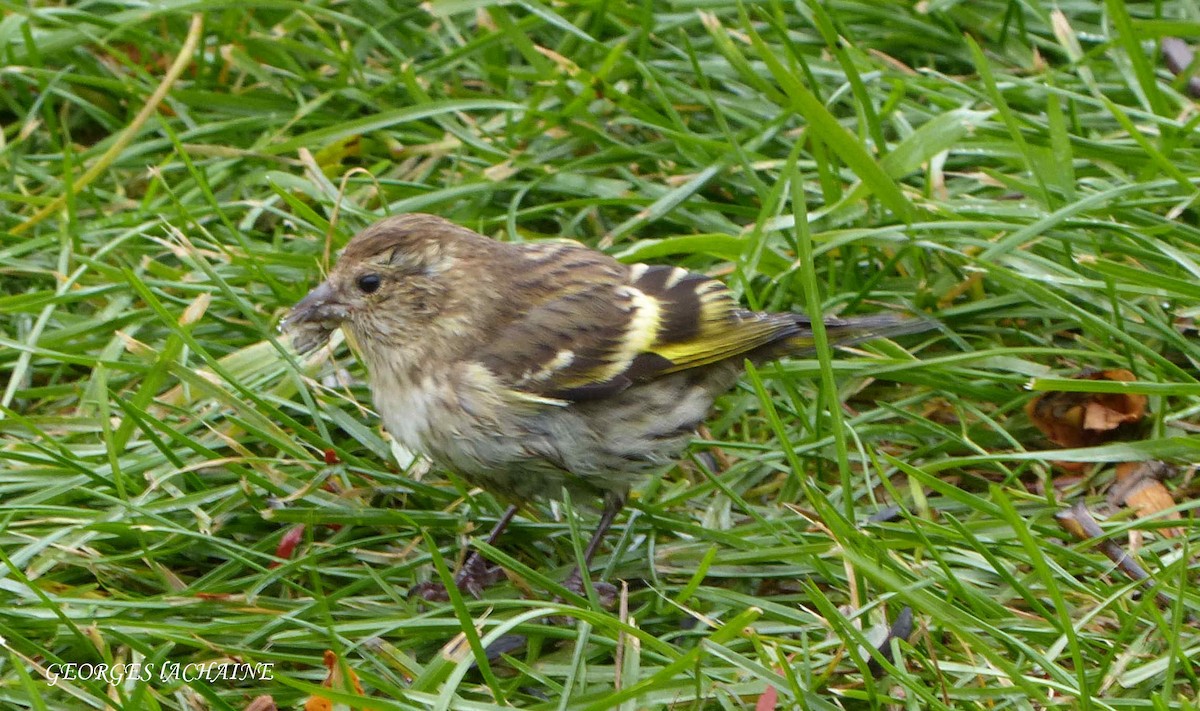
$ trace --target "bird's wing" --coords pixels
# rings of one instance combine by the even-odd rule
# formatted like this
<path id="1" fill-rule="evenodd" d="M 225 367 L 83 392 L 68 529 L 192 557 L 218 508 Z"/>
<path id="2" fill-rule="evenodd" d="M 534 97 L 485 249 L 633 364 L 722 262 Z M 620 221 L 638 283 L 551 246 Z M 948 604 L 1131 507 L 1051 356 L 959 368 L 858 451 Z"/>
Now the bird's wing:
<path id="1" fill-rule="evenodd" d="M 597 263 L 594 270 L 580 263 L 573 274 L 559 273 L 565 283 L 550 291 L 557 296 L 511 321 L 475 358 L 518 393 L 569 401 L 604 398 L 615 394 L 638 381 L 743 355 L 759 348 L 797 336 L 801 331 L 794 316 L 783 314 L 760 314 L 740 308 L 727 287 L 719 281 L 675 267 Z"/>

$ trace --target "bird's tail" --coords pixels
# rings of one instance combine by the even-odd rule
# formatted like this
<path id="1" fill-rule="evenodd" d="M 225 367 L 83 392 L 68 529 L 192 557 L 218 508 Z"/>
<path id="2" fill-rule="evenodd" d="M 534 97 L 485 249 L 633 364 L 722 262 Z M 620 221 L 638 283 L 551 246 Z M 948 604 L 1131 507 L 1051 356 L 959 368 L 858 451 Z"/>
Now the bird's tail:
<path id="1" fill-rule="evenodd" d="M 830 346 L 846 346 L 881 338 L 888 338 L 924 332 L 938 328 L 940 324 L 937 320 L 924 315 L 902 316 L 891 314 L 880 314 L 867 316 L 843 318 L 826 318 L 824 323 Z M 814 349 L 814 342 L 812 332 L 812 322 L 808 317 L 796 315 L 796 323 L 801 332 L 787 340 L 792 353 L 796 355 L 811 353 Z"/>

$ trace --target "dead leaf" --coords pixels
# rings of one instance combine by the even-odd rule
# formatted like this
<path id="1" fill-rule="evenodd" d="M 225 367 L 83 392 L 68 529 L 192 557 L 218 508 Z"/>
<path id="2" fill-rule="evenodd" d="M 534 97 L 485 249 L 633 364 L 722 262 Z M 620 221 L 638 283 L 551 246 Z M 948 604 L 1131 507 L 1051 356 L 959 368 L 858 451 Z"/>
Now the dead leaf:
<path id="1" fill-rule="evenodd" d="M 1031 421 L 1052 442 L 1066 448 L 1093 446 L 1116 439 L 1126 427 L 1139 422 L 1145 415 L 1148 400 L 1145 395 L 1128 393 L 1097 393 L 1047 392 L 1031 400 L 1025 409 Z M 1127 382 L 1137 380 L 1129 370 L 1116 369 L 1101 371 L 1085 370 L 1074 378 L 1079 379 Z"/>
<path id="2" fill-rule="evenodd" d="M 226 601 L 234 598 L 234 595 L 230 593 L 221 593 L 197 592 L 193 595 L 199 599 L 213 601 Z"/>
<path id="3" fill-rule="evenodd" d="M 1116 481 L 1109 491 L 1108 502 L 1115 506 L 1125 506 L 1133 510 L 1140 519 L 1153 517 L 1180 520 L 1182 515 L 1176 511 L 1165 514 L 1160 513 L 1174 507 L 1176 503 L 1171 494 L 1161 481 L 1172 473 L 1172 468 L 1164 462 L 1158 461 L 1126 462 L 1116 466 Z M 1182 529 L 1177 527 L 1157 529 L 1165 537 L 1178 537 L 1183 535 Z"/>
<path id="4" fill-rule="evenodd" d="M 340 691 L 352 691 L 360 696 L 364 694 L 364 690 L 355 672 L 350 668 L 346 666 L 346 675 L 343 674 L 343 669 L 336 654 L 330 650 L 325 650 L 323 662 L 329 672 L 322 686 Z M 318 695 L 313 695 L 305 702 L 304 711 L 333 711 L 333 701 Z M 349 679 L 349 685 L 345 682 L 347 674 Z M 371 711 L 371 709 L 364 707 L 362 711 Z"/>

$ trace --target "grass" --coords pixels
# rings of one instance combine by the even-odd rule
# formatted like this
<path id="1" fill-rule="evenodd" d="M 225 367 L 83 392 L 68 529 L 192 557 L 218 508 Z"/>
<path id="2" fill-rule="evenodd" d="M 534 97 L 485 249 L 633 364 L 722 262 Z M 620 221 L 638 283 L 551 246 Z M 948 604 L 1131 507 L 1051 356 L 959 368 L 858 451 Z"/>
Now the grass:
<path id="1" fill-rule="evenodd" d="M 295 709 L 325 680 L 324 649 L 360 677 L 367 699 L 346 686 L 326 696 L 356 709 L 779 708 L 1188 709 L 1199 691 L 1192 519 L 1200 410 L 1198 382 L 1200 114 L 1157 55 L 1156 39 L 1200 31 L 1200 7 L 1190 0 L 1145 3 L 946 1 L 480 3 L 232 3 L 4 4 L 0 30 L 0 630 L 0 707 L 23 709 L 242 709 L 260 693 Z M 761 368 L 722 401 L 687 462 L 640 491 L 596 567 L 629 587 L 619 611 L 576 597 L 551 603 L 594 518 L 588 511 L 540 504 L 488 553 L 516 575 L 484 598 L 423 607 L 405 598 L 408 587 L 454 569 L 464 545 L 491 526 L 503 505 L 446 473 L 396 457 L 370 409 L 362 368 L 348 351 L 299 362 L 278 339 L 275 325 L 352 234 L 382 214 L 431 211 L 504 240 L 571 236 L 625 259 L 673 263 L 722 276 L 751 307 L 853 315 L 893 305 L 935 314 L 940 331 Z M 1110 387 L 1066 379 L 1084 367 L 1130 369 L 1150 403 L 1147 431 L 1134 440 L 1058 453 L 1022 413 L 1034 390 Z M 1114 462 L 1155 458 L 1181 465 L 1169 484 L 1184 515 L 1182 538 L 1155 534 L 1172 523 L 1105 506 Z M 52 663 L 204 664 L 225 660 L 275 665 L 272 680 L 47 679 Z M 1054 515 L 1081 500 L 1099 516 L 1107 539 L 1130 549 L 1173 603 L 1163 608 L 1092 545 L 1064 534 Z M 479 651 L 512 632 L 528 642 L 489 662 Z M 906 606 L 916 631 L 875 648 Z M 1082 477 L 1062 477 L 1057 460 L 1085 462 Z M 300 538 L 290 557 L 276 554 L 287 534 Z"/>

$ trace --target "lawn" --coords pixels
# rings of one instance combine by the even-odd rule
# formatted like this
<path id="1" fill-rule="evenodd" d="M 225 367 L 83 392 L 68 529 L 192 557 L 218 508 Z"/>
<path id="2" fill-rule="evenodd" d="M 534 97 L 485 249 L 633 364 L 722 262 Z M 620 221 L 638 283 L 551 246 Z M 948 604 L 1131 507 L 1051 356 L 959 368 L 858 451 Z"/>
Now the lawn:
<path id="1" fill-rule="evenodd" d="M 1176 38 L 1200 37 L 1196 1 L 900 0 L 486 2 L 465 0 L 426 3 L 169 0 L 159 3 L 0 4 L 0 709 L 237 709 L 266 694 L 281 708 L 434 709 L 1191 709 L 1199 692 L 1200 599 L 1195 590 L 1194 462 L 1200 461 L 1200 225 L 1200 121 Z M 502 512 L 505 504 L 391 445 L 372 410 L 363 367 L 345 344 L 300 359 L 277 332 L 282 315 L 316 283 L 352 234 L 383 215 L 429 211 L 501 240 L 577 239 L 626 261 L 675 264 L 723 278 L 750 308 L 845 316 L 895 309 L 936 317 L 939 329 L 761 366 L 721 401 L 682 464 L 638 490 L 592 569 L 623 590 L 615 610 L 560 588 L 596 520 L 592 509 L 537 502 L 487 554 L 511 575 L 483 596 L 430 604 L 406 598 L 414 584 L 447 575 Z M 1073 438 L 1043 434 L 1041 417 L 1110 416 L 1114 399 L 1141 409 Z M 1090 370 L 1125 371 L 1125 381 L 1073 377 Z M 1130 470 L 1163 472 L 1132 487 Z"/>

